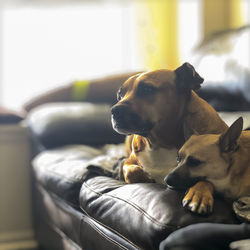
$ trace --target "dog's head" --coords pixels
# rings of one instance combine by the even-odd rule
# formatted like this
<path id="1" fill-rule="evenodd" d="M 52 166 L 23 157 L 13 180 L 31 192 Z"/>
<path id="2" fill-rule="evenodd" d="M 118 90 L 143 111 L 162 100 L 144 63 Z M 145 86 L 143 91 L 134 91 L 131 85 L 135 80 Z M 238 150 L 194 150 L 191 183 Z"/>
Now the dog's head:
<path id="1" fill-rule="evenodd" d="M 193 90 L 199 89 L 203 80 L 189 63 L 184 63 L 182 66 L 173 71 L 167 70 L 159 70 L 138 74 L 130 78 L 122 85 L 117 94 L 118 103 L 112 107 L 111 114 L 112 112 L 112 120 L 113 128 L 119 133 L 128 135 L 131 134 L 137 134 L 147 136 L 154 127 L 167 121 L 171 122 L 172 119 L 177 119 L 178 115 L 180 112 L 180 104 L 184 101 L 182 97 L 185 96 Z"/>
<path id="2" fill-rule="evenodd" d="M 202 135 L 192 134 L 190 137 L 178 152 L 177 161 L 178 165 L 165 179 L 166 183 L 170 186 L 178 188 L 187 188 L 193 185 L 198 181 L 203 180 L 207 180 L 212 183 L 217 180 L 220 180 L 226 177 L 229 172 L 232 156 L 237 150 L 239 146 L 238 144 L 238 140 L 241 134 L 243 125 L 243 120 L 241 116 L 228 128 L 226 132 L 220 135 L 210 134 Z M 189 133 L 186 129 L 186 133 Z"/>

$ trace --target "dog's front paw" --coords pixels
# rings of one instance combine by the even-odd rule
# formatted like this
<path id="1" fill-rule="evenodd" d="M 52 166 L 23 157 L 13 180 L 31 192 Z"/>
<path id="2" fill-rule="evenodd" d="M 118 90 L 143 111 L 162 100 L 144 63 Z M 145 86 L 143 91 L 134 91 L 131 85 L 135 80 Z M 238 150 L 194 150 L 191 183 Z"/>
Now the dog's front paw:
<path id="1" fill-rule="evenodd" d="M 184 207 L 185 207 L 191 211 L 200 214 L 205 215 L 211 213 L 213 209 L 213 201 L 214 203 L 213 194 L 213 185 L 208 182 L 203 181 L 196 183 L 194 186 L 189 189 L 184 198 L 182 202 Z"/>
<path id="2" fill-rule="evenodd" d="M 129 184 L 134 183 L 143 183 L 154 182 L 154 181 L 140 166 L 136 165 L 129 165 L 125 164 L 123 167 L 123 173 L 125 181 L 125 182 Z"/>

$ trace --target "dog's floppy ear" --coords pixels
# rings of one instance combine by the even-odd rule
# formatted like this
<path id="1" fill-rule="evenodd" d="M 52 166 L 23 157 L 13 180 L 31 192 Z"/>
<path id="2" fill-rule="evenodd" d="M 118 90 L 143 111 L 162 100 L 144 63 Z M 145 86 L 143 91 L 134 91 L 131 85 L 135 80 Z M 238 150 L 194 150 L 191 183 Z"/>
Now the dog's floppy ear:
<path id="1" fill-rule="evenodd" d="M 192 89 L 196 91 L 197 90 L 200 88 L 200 84 L 202 84 L 204 80 L 201 76 L 197 73 L 192 65 L 186 62 L 181 66 L 177 68 L 174 72 L 176 73 L 176 85 L 178 90 L 188 90 Z"/>
<path id="2" fill-rule="evenodd" d="M 197 131 L 196 131 L 189 125 L 187 121 L 185 121 L 183 122 L 183 126 L 184 138 L 186 142 L 192 135 L 198 135 Z"/>
<path id="3" fill-rule="evenodd" d="M 221 152 L 232 152 L 236 150 L 238 146 L 238 138 L 240 137 L 243 127 L 243 119 L 244 118 L 240 117 L 231 125 L 225 133 L 220 136 L 219 141 L 219 145 Z"/>

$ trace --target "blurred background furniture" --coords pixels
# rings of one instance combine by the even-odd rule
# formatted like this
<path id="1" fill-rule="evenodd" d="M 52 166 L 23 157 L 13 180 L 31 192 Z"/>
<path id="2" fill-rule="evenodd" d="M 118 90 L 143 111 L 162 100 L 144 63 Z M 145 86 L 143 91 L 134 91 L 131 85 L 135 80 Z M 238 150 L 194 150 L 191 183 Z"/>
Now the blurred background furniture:
<path id="1" fill-rule="evenodd" d="M 11 113 L 5 112 L 0 115 L 0 195 L 1 199 L 0 206 L 0 249 L 30 249 L 38 247 L 34 236 L 33 226 L 31 199 L 31 180 L 30 176 L 32 152 L 31 151 L 31 139 L 27 127 L 17 122 L 22 118 Z"/>

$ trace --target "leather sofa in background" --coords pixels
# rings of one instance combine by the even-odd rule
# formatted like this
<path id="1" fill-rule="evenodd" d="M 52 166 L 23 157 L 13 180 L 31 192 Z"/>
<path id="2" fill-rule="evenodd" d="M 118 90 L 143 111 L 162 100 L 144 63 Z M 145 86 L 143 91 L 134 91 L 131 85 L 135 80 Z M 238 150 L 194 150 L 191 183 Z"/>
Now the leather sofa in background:
<path id="1" fill-rule="evenodd" d="M 232 204 L 220 198 L 216 198 L 214 212 L 208 216 L 195 215 L 183 208 L 181 202 L 185 193 L 169 189 L 164 185 L 151 183 L 125 184 L 115 172 L 115 168 L 125 154 L 122 144 L 125 138 L 114 132 L 111 125 L 110 116 L 110 106 L 106 104 L 80 103 L 55 103 L 40 106 L 32 110 L 26 118 L 26 124 L 30 129 L 34 144 L 34 157 L 32 163 L 33 207 L 36 236 L 41 249 L 85 249 L 90 250 L 99 249 L 103 250 L 118 249 L 159 249 L 159 245 L 173 232 L 186 226 L 206 222 L 230 225 L 242 223 L 236 218 L 232 210 Z M 96 167 L 96 162 L 101 163 L 101 168 Z M 103 164 L 108 170 L 102 168 Z"/>

